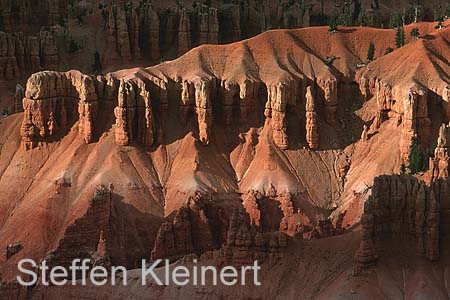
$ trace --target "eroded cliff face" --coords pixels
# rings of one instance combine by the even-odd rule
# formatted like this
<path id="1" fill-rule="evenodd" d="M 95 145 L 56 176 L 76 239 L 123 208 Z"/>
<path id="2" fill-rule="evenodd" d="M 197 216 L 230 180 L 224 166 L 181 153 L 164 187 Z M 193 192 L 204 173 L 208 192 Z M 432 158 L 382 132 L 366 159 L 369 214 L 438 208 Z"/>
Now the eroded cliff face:
<path id="1" fill-rule="evenodd" d="M 69 1 L 65 0 L 61 1 L 48 0 L 40 1 L 33 1 L 25 0 L 21 1 L 5 0 L 0 2 L 0 10 L 1 20 L 0 25 L 2 29 L 8 32 L 17 31 L 23 31 L 28 32 L 33 31 L 42 26 L 52 26 L 58 23 L 63 18 L 67 16 L 67 9 Z"/>
<path id="2" fill-rule="evenodd" d="M 0 50 L 0 80 L 10 80 L 17 79 L 42 69 L 57 69 L 59 65 L 58 43 L 57 42 L 58 39 L 64 39 L 64 29 L 60 27 L 51 27 L 43 28 L 37 36 L 25 35 L 19 32 L 11 33 L 0 32 L 1 49 Z"/>
<path id="3" fill-rule="evenodd" d="M 72 71 L 67 73 L 60 73 L 48 71 L 32 75 L 27 82 L 27 88 L 23 102 L 24 114 L 25 118 L 22 124 L 21 133 L 23 140 L 23 144 L 26 149 L 30 149 L 36 146 L 42 141 L 52 139 L 62 134 L 68 130 L 75 120 L 78 120 L 79 133 L 84 139 L 88 143 L 92 141 L 94 124 L 97 108 L 97 96 L 94 82 L 96 79 L 76 71 Z M 78 112 L 78 118 L 75 117 Z"/>
<path id="4" fill-rule="evenodd" d="M 414 177 L 407 175 L 400 176 L 380 176 L 375 179 L 372 194 L 365 204 L 365 210 L 361 220 L 362 224 L 362 239 L 360 247 L 356 255 L 357 262 L 364 267 L 375 263 L 378 257 L 377 253 L 383 250 L 382 242 L 390 237 L 394 238 L 410 239 L 414 241 L 417 255 L 432 261 L 439 260 L 441 241 L 447 237 L 449 230 L 448 218 L 450 205 L 448 202 L 450 190 L 448 181 L 440 180 L 433 182 L 428 186 Z"/>
<path id="5" fill-rule="evenodd" d="M 162 221 L 160 217 L 134 210 L 121 201 L 119 197 L 113 193 L 113 187 L 100 186 L 96 188 L 86 212 L 67 227 L 62 238 L 55 249 L 48 253 L 45 258 L 49 264 L 53 266 L 60 265 L 68 267 L 75 258 L 84 259 L 90 259 L 93 265 L 101 264 L 106 266 L 119 265 L 129 268 L 136 268 L 140 266 L 140 260 L 150 258 L 150 250 L 153 246 L 158 228 Z"/>

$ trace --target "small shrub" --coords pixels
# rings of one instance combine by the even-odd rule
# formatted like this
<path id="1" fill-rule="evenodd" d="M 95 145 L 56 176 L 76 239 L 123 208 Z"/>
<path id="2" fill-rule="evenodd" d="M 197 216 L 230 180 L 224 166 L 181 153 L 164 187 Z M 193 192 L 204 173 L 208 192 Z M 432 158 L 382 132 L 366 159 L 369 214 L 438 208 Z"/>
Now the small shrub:
<path id="1" fill-rule="evenodd" d="M 332 19 L 329 23 L 329 27 L 328 31 L 332 33 L 335 32 L 339 31 L 338 30 L 337 26 L 337 22 L 336 19 Z"/>
<path id="2" fill-rule="evenodd" d="M 416 174 L 428 170 L 429 166 L 429 159 L 434 155 L 434 151 L 437 145 L 436 143 L 430 148 L 423 152 L 421 151 L 419 142 L 417 138 L 413 136 L 411 147 L 411 151 L 409 157 L 409 164 L 408 168 L 411 174 Z"/>
<path id="3" fill-rule="evenodd" d="M 419 28 L 416 27 L 412 29 L 410 33 L 411 37 L 414 37 L 412 38 L 417 39 L 419 35 Z"/>
<path id="4" fill-rule="evenodd" d="M 370 61 L 372 61 L 374 58 L 375 50 L 375 46 L 373 42 L 370 42 L 367 55 L 367 59 Z"/>

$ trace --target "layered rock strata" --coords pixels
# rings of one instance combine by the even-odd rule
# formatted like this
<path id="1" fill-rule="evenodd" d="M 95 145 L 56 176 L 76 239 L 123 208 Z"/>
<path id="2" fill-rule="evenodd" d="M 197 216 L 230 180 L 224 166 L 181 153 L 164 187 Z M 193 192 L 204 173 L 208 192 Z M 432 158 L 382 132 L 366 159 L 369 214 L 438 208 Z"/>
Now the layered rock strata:
<path id="1" fill-rule="evenodd" d="M 152 249 L 158 228 L 161 223 L 160 218 L 141 212 L 136 209 L 130 211 L 129 206 L 121 202 L 117 196 L 112 192 L 111 188 L 101 186 L 96 188 L 95 192 L 85 213 L 68 226 L 63 237 L 59 242 L 57 247 L 47 255 L 46 259 L 50 265 L 56 265 L 69 266 L 74 258 L 89 259 L 93 265 L 120 265 L 129 268 L 134 268 L 140 266 L 140 261 L 150 256 L 149 249 Z M 129 221 L 140 224 L 139 229 L 129 225 Z"/>
<path id="2" fill-rule="evenodd" d="M 356 259 L 361 268 L 374 264 L 378 256 L 379 247 L 382 247 L 382 241 L 389 236 L 394 236 L 408 237 L 414 241 L 417 255 L 424 257 L 432 261 L 439 259 L 440 240 L 449 233 L 449 223 L 445 218 L 450 214 L 450 188 L 448 182 L 441 180 L 432 182 L 429 186 L 410 175 L 384 175 L 375 178 L 372 194 L 366 202 L 363 215 L 361 219 L 362 229 L 362 239 L 359 250 L 356 255 Z"/>
<path id="3" fill-rule="evenodd" d="M 19 78 L 24 75 L 38 71 L 42 68 L 53 70 L 57 69 L 59 65 L 59 59 L 57 41 L 60 37 L 64 38 L 64 31 L 61 27 L 42 28 L 38 36 L 26 36 L 21 33 L 10 33 L 0 32 L 0 80 L 11 80 Z"/>
<path id="4" fill-rule="evenodd" d="M 118 93 L 118 106 L 113 110 L 116 118 L 115 133 L 115 140 L 118 145 L 127 145 L 134 141 L 148 148 L 154 143 L 154 123 L 150 97 L 150 94 L 144 81 L 137 79 L 134 81 L 127 81 L 121 80 Z"/>
<path id="5" fill-rule="evenodd" d="M 430 158 L 430 169 L 431 175 L 433 179 L 444 179 L 449 180 L 449 172 L 450 152 L 449 154 L 450 146 L 450 125 L 442 124 L 439 131 L 439 136 L 437 141 L 437 145 L 434 152 L 434 157 Z"/>
<path id="6" fill-rule="evenodd" d="M 431 123 L 428 112 L 428 95 L 427 91 L 421 88 L 416 85 L 412 85 L 408 90 L 399 85 L 394 87 L 380 79 L 376 78 L 367 79 L 363 77 L 359 80 L 362 94 L 369 98 L 373 95 L 375 96 L 378 110 L 377 114 L 373 123 L 375 129 L 380 127 L 383 122 L 390 118 L 395 119 L 402 128 L 401 145 L 401 155 L 404 162 L 408 162 L 412 138 L 417 137 L 421 140 L 428 141 L 430 137 Z"/>
<path id="7" fill-rule="evenodd" d="M 52 26 L 59 23 L 62 18 L 67 17 L 68 12 L 67 7 L 70 1 L 66 0 L 58 1 L 47 0 L 41 1 L 33 1 L 29 0 L 19 1 L 4 0 L 0 2 L 0 27 L 9 32 L 14 31 L 33 31 L 36 27 L 39 28 L 42 26 Z"/>
<path id="8" fill-rule="evenodd" d="M 159 230 L 152 253 L 152 259 L 165 258 L 174 258 L 193 253 L 200 254 L 210 250 L 219 249 L 222 245 L 226 243 L 226 234 L 228 229 L 229 217 L 224 209 L 210 202 L 207 195 L 203 195 L 197 192 L 196 195 L 189 198 L 184 206 L 164 221 Z"/>
<path id="9" fill-rule="evenodd" d="M 77 71 L 72 71 L 65 73 L 60 73 L 48 71 L 34 74 L 29 79 L 27 83 L 27 87 L 23 101 L 24 119 L 22 123 L 21 132 L 23 142 L 25 149 L 30 149 L 36 146 L 39 142 L 49 140 L 64 132 L 76 119 L 76 115 L 78 111 L 78 127 L 80 135 L 83 137 L 86 143 L 92 142 L 93 137 L 94 125 L 97 108 L 97 95 L 95 89 L 94 78 L 84 75 Z"/>
<path id="10" fill-rule="evenodd" d="M 319 147 L 319 140 L 317 124 L 317 118 L 315 106 L 315 101 L 312 90 L 311 86 L 308 86 L 306 96 L 306 141 L 308 145 L 311 149 L 315 149 Z"/>

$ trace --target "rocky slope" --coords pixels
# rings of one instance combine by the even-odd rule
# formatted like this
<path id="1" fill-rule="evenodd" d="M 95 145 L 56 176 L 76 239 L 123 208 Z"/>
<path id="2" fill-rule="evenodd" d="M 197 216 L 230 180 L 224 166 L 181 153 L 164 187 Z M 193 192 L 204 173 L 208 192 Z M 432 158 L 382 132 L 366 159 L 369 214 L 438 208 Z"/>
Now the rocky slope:
<path id="1" fill-rule="evenodd" d="M 337 33 L 328 33 L 328 27 L 270 31 L 251 39 L 227 45 L 204 45 L 190 51 L 178 59 L 147 68 L 128 69 L 97 76 L 83 74 L 77 71 L 61 72 L 47 71 L 35 73 L 28 79 L 23 101 L 24 112 L 0 121 L 0 247 L 6 250 L 0 265 L 1 280 L 10 281 L 16 272 L 14 266 L 20 258 L 48 258 L 53 264 L 64 264 L 79 253 L 99 264 L 123 264 L 132 269 L 141 258 L 179 258 L 194 253 L 206 261 L 245 263 L 257 258 L 281 275 L 264 291 L 247 291 L 262 299 L 272 296 L 291 298 L 299 291 L 311 298 L 328 299 L 344 286 L 349 293 L 358 287 L 361 297 L 379 297 L 387 292 L 413 294 L 429 290 L 410 286 L 416 276 L 425 277 L 436 268 L 440 271 L 431 282 L 439 288 L 436 299 L 445 294 L 448 269 L 447 245 L 448 151 L 448 116 L 442 109 L 447 101 L 445 83 L 449 75 L 448 57 L 449 28 L 437 30 L 426 23 L 418 25 L 426 37 L 384 56 L 385 48 L 393 47 L 395 31 L 369 28 L 341 28 Z M 399 175 L 402 163 L 408 165 L 412 137 L 417 137 L 424 146 L 438 140 L 428 172 L 419 176 Z M 375 282 L 369 267 L 379 258 L 375 273 L 386 279 L 384 265 L 399 270 L 408 264 L 419 265 L 411 276 L 395 277 L 396 289 L 383 282 L 371 287 L 360 282 Z M 398 262 L 390 260 L 399 254 L 386 255 L 386 251 L 397 251 L 405 246 L 394 241 L 399 235 L 417 250 Z M 290 287 L 281 294 L 282 270 L 292 273 L 305 283 L 300 289 Z M 38 287 L 33 292 L 35 297 L 67 297 L 68 293 L 82 293 L 76 290 L 43 289 Z M 375 60 L 358 70 L 360 63 L 365 62 L 370 41 L 376 44 Z M 171 297 L 180 292 L 199 294 L 191 289 L 174 291 L 168 288 L 156 291 L 154 296 Z M 10 284 L 1 290 L 8 296 L 23 292 Z M 104 298 L 111 290 L 99 291 L 95 297 L 87 288 L 85 297 Z M 200 298 L 220 297 L 208 289 Z M 310 257 L 318 260 L 319 267 L 311 271 Z M 357 228 L 361 218 L 361 239 L 357 232 L 341 233 Z M 423 258 L 439 262 L 432 267 Z M 228 290 L 231 297 L 240 291 Z M 324 257 L 330 258 L 331 265 L 326 264 Z M 349 271 L 358 277 L 347 277 Z M 294 256 L 298 264 L 288 260 Z M 110 27 L 117 30 L 117 22 Z"/>

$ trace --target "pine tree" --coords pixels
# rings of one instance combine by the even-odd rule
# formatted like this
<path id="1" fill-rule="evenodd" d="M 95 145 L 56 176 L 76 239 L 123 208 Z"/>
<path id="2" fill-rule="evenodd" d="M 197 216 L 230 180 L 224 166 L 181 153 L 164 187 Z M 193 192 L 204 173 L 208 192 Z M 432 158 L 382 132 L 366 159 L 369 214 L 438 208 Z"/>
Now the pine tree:
<path id="1" fill-rule="evenodd" d="M 409 164 L 408 169 L 410 170 L 411 174 L 415 174 L 423 170 L 423 156 L 420 150 L 419 145 L 418 139 L 415 137 L 413 137 L 412 141 L 410 154 L 409 157 Z"/>
<path id="2" fill-rule="evenodd" d="M 374 58 L 375 50 L 375 46 L 373 42 L 370 42 L 367 55 L 367 59 L 370 61 L 372 61 Z"/>
<path id="3" fill-rule="evenodd" d="M 336 19 L 332 18 L 334 19 L 330 20 L 329 25 L 329 29 L 328 31 L 332 33 L 337 31 L 337 23 Z"/>
<path id="4" fill-rule="evenodd" d="M 361 11 L 359 15 L 358 20 L 361 26 L 367 26 L 367 19 L 366 15 L 364 11 Z"/>
<path id="5" fill-rule="evenodd" d="M 416 27 L 412 29 L 410 33 L 411 37 L 415 38 L 414 39 L 415 41 L 418 37 L 419 35 L 419 29 Z"/>
<path id="6" fill-rule="evenodd" d="M 389 47 L 387 48 L 386 49 L 384 55 L 385 53 L 385 55 L 390 53 L 394 51 L 394 49 L 390 47 Z"/>
<path id="7" fill-rule="evenodd" d="M 398 27 L 396 30 L 396 35 L 395 39 L 396 47 L 399 48 L 403 46 L 404 44 L 405 34 L 404 36 L 404 31 L 403 27 Z"/>

